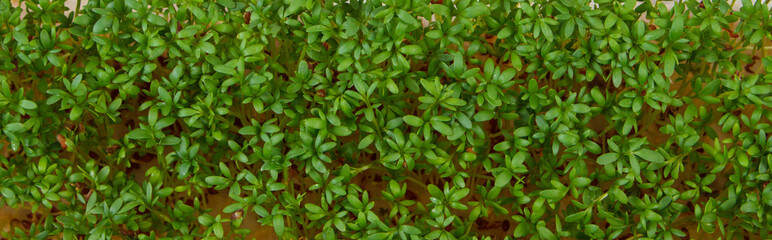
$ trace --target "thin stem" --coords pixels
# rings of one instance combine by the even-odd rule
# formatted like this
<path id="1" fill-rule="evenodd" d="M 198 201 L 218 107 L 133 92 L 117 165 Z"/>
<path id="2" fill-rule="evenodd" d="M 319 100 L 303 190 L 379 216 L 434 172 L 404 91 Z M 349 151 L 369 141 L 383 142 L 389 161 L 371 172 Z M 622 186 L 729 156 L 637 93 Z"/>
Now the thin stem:
<path id="1" fill-rule="evenodd" d="M 728 9 L 731 11 L 733 11 L 733 7 L 735 6 L 736 0 L 732 0 L 730 7 L 732 7 Z"/>
<path id="2" fill-rule="evenodd" d="M 470 173 L 468 174 L 472 177 L 484 179 L 494 181 L 495 179 L 494 177 L 485 175 L 478 174 L 474 174 Z"/>
<path id="3" fill-rule="evenodd" d="M 168 223 L 172 223 L 171 219 L 165 214 L 151 207 L 146 207 L 146 209 L 150 210 L 154 215 L 162 217 L 161 218 L 161 219 Z"/>
<path id="4" fill-rule="evenodd" d="M 79 15 L 79 11 L 81 7 L 81 0 L 77 0 L 76 5 L 74 16 L 77 17 Z"/>
<path id="5" fill-rule="evenodd" d="M 406 176 L 406 179 L 419 185 L 425 188 L 429 187 L 424 183 L 420 181 L 415 178 L 410 176 Z"/>
<path id="6" fill-rule="evenodd" d="M 759 64 L 759 70 L 760 72 L 764 70 L 764 67 L 763 60 L 766 56 L 766 51 L 770 49 L 772 49 L 772 47 L 765 46 L 768 44 L 766 44 L 767 40 L 763 39 L 762 38 L 762 43 L 761 54 L 762 64 Z M 766 3 L 767 5 L 770 0 L 767 0 Z"/>

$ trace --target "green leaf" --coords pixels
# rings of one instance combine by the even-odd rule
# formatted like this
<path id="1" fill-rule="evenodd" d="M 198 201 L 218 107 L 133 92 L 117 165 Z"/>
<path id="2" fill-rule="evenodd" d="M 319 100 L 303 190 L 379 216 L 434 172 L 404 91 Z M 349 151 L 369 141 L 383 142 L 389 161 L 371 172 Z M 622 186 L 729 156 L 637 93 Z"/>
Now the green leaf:
<path id="1" fill-rule="evenodd" d="M 672 76 L 673 72 L 674 74 L 675 67 L 678 63 L 677 59 L 675 55 L 672 51 L 668 51 L 663 57 L 664 63 L 664 67 L 665 75 L 668 77 Z"/>
<path id="2" fill-rule="evenodd" d="M 223 229 L 222 224 L 218 222 L 213 225 L 213 231 L 216 237 L 221 238 L 224 236 L 224 232 Z"/>
<path id="3" fill-rule="evenodd" d="M 125 135 L 130 139 L 134 139 L 141 140 L 151 139 L 153 137 L 153 133 L 149 130 L 145 129 L 135 129 Z"/>
<path id="4" fill-rule="evenodd" d="M 584 104 L 575 104 L 571 106 L 571 109 L 573 112 L 582 114 L 589 113 L 591 109 L 590 108 L 590 107 Z"/>
<path id="5" fill-rule="evenodd" d="M 92 31 L 96 33 L 102 33 L 106 31 L 107 27 L 112 25 L 112 17 L 104 16 L 102 16 L 93 26 L 93 27 Z"/>
<path id="6" fill-rule="evenodd" d="M 564 220 L 567 222 L 571 223 L 580 222 L 585 217 L 586 213 L 587 212 L 582 211 L 580 212 L 579 212 L 566 216 Z"/>
<path id="7" fill-rule="evenodd" d="M 490 111 L 480 111 L 473 116 L 473 119 L 477 122 L 482 122 L 491 120 L 494 116 L 494 113 Z"/>
<path id="8" fill-rule="evenodd" d="M 647 161 L 655 163 L 664 163 L 664 157 L 659 153 L 655 151 L 648 149 L 641 149 L 637 151 L 636 150 L 635 155 L 636 155 Z"/>
<path id="9" fill-rule="evenodd" d="M 316 129 L 320 129 L 325 128 L 326 124 L 322 119 L 318 118 L 310 118 L 305 120 L 305 125 L 310 128 Z"/>
<path id="10" fill-rule="evenodd" d="M 503 28 L 498 32 L 497 37 L 499 39 L 505 39 L 511 36 L 514 32 L 514 30 L 513 29 L 509 27 L 504 27 L 506 28 Z"/>
<path id="11" fill-rule="evenodd" d="M 368 240 L 383 240 L 388 238 L 390 234 L 386 232 L 379 232 L 381 233 L 376 233 L 368 236 L 367 239 Z"/>
<path id="12" fill-rule="evenodd" d="M 552 42 L 554 38 L 553 33 L 550 27 L 544 22 L 540 22 L 540 28 L 547 41 Z"/>
<path id="13" fill-rule="evenodd" d="M 70 111 L 69 117 L 71 121 L 74 121 L 80 118 L 84 111 L 84 109 L 79 106 L 76 105 L 75 107 L 74 105 Z"/>
<path id="14" fill-rule="evenodd" d="M 444 102 L 450 105 L 455 106 L 462 106 L 466 105 L 466 101 L 460 99 L 454 98 L 449 98 L 444 101 Z"/>
<path id="15" fill-rule="evenodd" d="M 357 42 L 353 40 L 349 40 L 344 43 L 345 44 L 340 45 L 337 52 L 339 53 L 337 54 L 345 54 L 349 52 L 355 48 L 357 43 Z"/>
<path id="16" fill-rule="evenodd" d="M 185 27 L 177 33 L 176 37 L 179 38 L 188 38 L 193 36 L 198 33 L 198 32 L 201 28 L 201 26 L 199 25 L 193 25 Z"/>
<path id="17" fill-rule="evenodd" d="M 214 54 L 216 51 L 216 49 L 214 45 L 208 42 L 204 42 L 199 45 L 199 49 L 204 52 L 210 54 Z"/>
<path id="18" fill-rule="evenodd" d="M 495 175 L 495 183 L 494 183 L 496 187 L 503 187 L 507 185 L 510 181 L 512 178 L 512 176 L 510 172 L 506 171 L 501 171 L 500 173 Z"/>
<path id="19" fill-rule="evenodd" d="M 433 13 L 434 13 L 441 16 L 446 17 L 450 16 L 451 11 L 450 10 L 448 7 L 441 4 L 430 4 L 429 7 Z"/>
<path id="20" fill-rule="evenodd" d="M 218 176 L 209 176 L 205 178 L 205 182 L 208 184 L 213 185 L 222 185 L 228 183 L 228 179 L 224 177 Z"/>
<path id="21" fill-rule="evenodd" d="M 669 39 L 673 42 L 680 38 L 683 34 L 684 26 L 684 17 L 682 16 L 676 16 L 674 18 L 670 28 L 670 32 Z"/>
<path id="22" fill-rule="evenodd" d="M 565 132 L 567 133 L 562 133 L 558 135 L 558 140 L 566 146 L 570 147 L 578 144 L 580 139 L 579 140 L 579 136 L 574 133 L 570 132 Z"/>
<path id="23" fill-rule="evenodd" d="M 279 215 L 275 215 L 274 217 L 273 215 L 272 221 L 275 232 L 278 236 L 283 236 L 284 230 L 284 221 L 283 216 Z"/>
<path id="24" fill-rule="evenodd" d="M 36 103 L 29 100 L 24 99 L 22 100 L 21 100 L 19 104 L 22 108 L 30 110 L 36 109 L 37 108 L 37 104 Z"/>
<path id="25" fill-rule="evenodd" d="M 298 64 L 297 75 L 302 78 L 307 78 L 309 75 L 308 63 L 305 61 L 300 61 Z"/>
<path id="26" fill-rule="evenodd" d="M 391 52 L 387 51 L 382 51 L 384 52 L 381 52 L 374 57 L 373 58 L 373 63 L 378 64 L 383 62 L 388 59 L 391 55 Z"/>
<path id="27" fill-rule="evenodd" d="M 604 22 L 604 27 L 606 30 L 610 30 L 616 24 L 619 19 L 619 17 L 615 14 L 612 13 L 607 16 Z"/>
<path id="28" fill-rule="evenodd" d="M 462 189 L 458 190 L 451 195 L 448 200 L 454 202 L 460 201 L 462 199 L 467 196 L 470 192 L 471 191 L 467 188 Z"/>
<path id="29" fill-rule="evenodd" d="M 760 42 L 763 38 L 766 32 L 763 30 L 758 30 L 754 32 L 749 39 L 749 42 L 752 44 L 756 44 Z"/>
<path id="30" fill-rule="evenodd" d="M 375 134 L 370 134 L 361 139 L 358 145 L 358 149 L 362 149 L 366 148 L 373 142 L 375 138 Z"/>
<path id="31" fill-rule="evenodd" d="M 494 145 L 494 149 L 495 151 L 502 152 L 508 150 L 511 148 L 511 143 L 508 141 L 504 141 Z"/>
<path id="32" fill-rule="evenodd" d="M 228 75 L 234 76 L 238 74 L 237 73 L 235 69 L 235 67 L 224 65 L 218 65 L 214 67 L 214 69 L 215 71 Z"/>
<path id="33" fill-rule="evenodd" d="M 474 18 L 485 15 L 489 15 L 490 11 L 488 7 L 479 5 L 474 5 L 465 9 L 460 12 L 460 15 L 467 18 Z"/>
<path id="34" fill-rule="evenodd" d="M 607 165 L 617 161 L 618 157 L 618 154 L 616 153 L 607 153 L 602 155 L 597 158 L 597 163 L 601 165 Z"/>
<path id="35" fill-rule="evenodd" d="M 591 183 L 591 180 L 589 178 L 585 177 L 576 177 L 578 178 L 571 179 L 571 186 L 577 187 L 579 188 L 583 188 L 587 186 Z"/>
<path id="36" fill-rule="evenodd" d="M 408 225 L 402 225 L 401 227 L 403 232 L 410 235 L 419 235 L 422 233 L 420 229 L 416 227 Z"/>
<path id="37" fill-rule="evenodd" d="M 181 109 L 178 113 L 178 117 L 182 117 L 182 118 L 191 116 L 196 115 L 201 113 L 197 110 L 189 108 L 183 108 L 185 109 Z"/>
<path id="38" fill-rule="evenodd" d="M 361 209 L 365 206 L 363 206 L 363 202 L 353 195 L 347 195 L 347 201 L 353 208 L 357 209 Z"/>
<path id="39" fill-rule="evenodd" d="M 4 198 L 13 199 L 17 198 L 13 190 L 9 188 L 5 187 L 0 187 L 0 192 Z"/>
<path id="40" fill-rule="evenodd" d="M 571 20 L 567 22 L 564 26 L 563 31 L 564 38 L 568 38 L 573 34 L 575 26 L 575 22 L 572 18 Z"/>
<path id="41" fill-rule="evenodd" d="M 50 53 L 46 55 L 47 60 L 54 66 L 59 67 L 62 65 L 61 58 L 56 55 L 52 53 Z"/>
<path id="42" fill-rule="evenodd" d="M 655 222 L 661 222 L 663 219 L 663 217 L 657 213 L 651 210 L 648 210 L 644 211 L 644 217 L 649 220 Z"/>
<path id="43" fill-rule="evenodd" d="M 400 9 L 401 10 L 397 11 L 397 15 L 400 20 L 406 24 L 416 26 L 420 25 L 420 24 L 416 19 L 416 18 L 409 14 L 407 11 Z"/>
<path id="44" fill-rule="evenodd" d="M 539 225 L 537 225 L 537 230 L 541 238 L 549 240 L 557 239 L 557 237 L 547 228 L 543 226 Z"/>
<path id="45" fill-rule="evenodd" d="M 597 104 L 602 106 L 605 105 L 606 105 L 606 99 L 605 97 L 597 87 L 596 87 L 591 90 L 591 95 L 593 99 Z"/>
<path id="46" fill-rule="evenodd" d="M 261 45 L 253 45 L 246 48 L 245 48 L 243 52 L 244 56 L 251 56 L 256 54 L 263 50 L 264 47 Z"/>
<path id="47" fill-rule="evenodd" d="M 199 223 L 200 223 L 204 226 L 211 226 L 213 223 L 214 225 L 214 220 L 211 216 L 207 215 L 200 215 L 198 218 Z"/>
<path id="48" fill-rule="evenodd" d="M 427 187 L 428 193 L 429 191 L 430 196 L 440 199 L 444 199 L 444 195 L 442 191 L 435 185 L 433 184 L 429 184 Z"/>
<path id="49" fill-rule="evenodd" d="M 165 26 L 167 23 L 167 21 L 163 18 L 160 16 L 153 14 L 148 14 L 146 20 L 147 18 L 147 21 L 153 24 L 160 26 Z"/>
<path id="50" fill-rule="evenodd" d="M 418 55 L 422 53 L 422 50 L 420 46 L 414 45 L 408 45 L 400 48 L 400 52 L 407 55 Z"/>
<path id="51" fill-rule="evenodd" d="M 291 0 L 289 6 L 284 14 L 284 17 L 294 14 L 300 10 L 306 2 L 304 1 L 306 0 Z M 281 234 L 277 234 L 280 236 L 281 236 Z"/>
<path id="52" fill-rule="evenodd" d="M 543 190 L 538 194 L 541 196 L 545 198 L 546 199 L 553 200 L 557 200 L 562 198 L 563 196 L 563 194 L 561 190 L 555 189 L 550 189 L 548 190 Z"/>
<path id="53" fill-rule="evenodd" d="M 422 126 L 424 122 L 423 119 L 420 118 L 412 115 L 405 115 L 404 117 L 403 115 L 403 120 L 409 125 L 413 126 L 414 127 L 418 127 Z"/>
<path id="54" fill-rule="evenodd" d="M 667 31 L 663 29 L 657 29 L 646 33 L 643 38 L 644 41 L 648 41 L 657 40 L 661 38 Z"/>
<path id="55" fill-rule="evenodd" d="M 431 124 L 432 128 L 436 130 L 440 133 L 446 136 L 450 136 L 453 135 L 453 130 L 450 126 L 443 122 L 436 121 L 432 121 Z"/>
<path id="56" fill-rule="evenodd" d="M 529 234 L 528 224 L 526 223 L 519 223 L 517 227 L 515 228 L 514 233 L 514 237 L 518 238 L 523 237 Z"/>
<path id="57" fill-rule="evenodd" d="M 89 16 L 87 15 L 79 15 L 81 16 L 77 16 L 73 19 L 73 23 L 83 26 L 89 24 L 91 20 Z"/>

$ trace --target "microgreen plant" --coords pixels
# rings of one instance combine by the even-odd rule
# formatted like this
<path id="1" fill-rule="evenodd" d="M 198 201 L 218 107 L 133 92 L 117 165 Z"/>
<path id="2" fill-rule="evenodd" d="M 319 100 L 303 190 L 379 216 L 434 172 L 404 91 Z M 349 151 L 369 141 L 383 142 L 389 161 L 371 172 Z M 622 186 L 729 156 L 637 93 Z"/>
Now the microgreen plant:
<path id="1" fill-rule="evenodd" d="M 0 206 L 30 213 L 31 219 L 9 225 L 0 236 L 12 239 L 159 239 L 552 239 L 679 239 L 769 237 L 772 226 L 772 185 L 768 185 L 772 163 L 772 59 L 767 56 L 772 36 L 772 16 L 768 2 L 744 0 L 738 10 L 727 0 L 685 0 L 666 5 L 662 1 L 562 0 L 219 0 L 215 1 L 109 0 L 77 1 L 76 9 L 67 9 L 63 0 L 0 1 Z"/>

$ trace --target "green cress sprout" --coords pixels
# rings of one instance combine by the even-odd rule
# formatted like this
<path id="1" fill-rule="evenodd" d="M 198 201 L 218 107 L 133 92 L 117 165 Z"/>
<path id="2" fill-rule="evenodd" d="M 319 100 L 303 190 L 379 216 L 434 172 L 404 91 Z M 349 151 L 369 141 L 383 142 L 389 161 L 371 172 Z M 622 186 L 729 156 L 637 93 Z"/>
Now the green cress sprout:
<path id="1" fill-rule="evenodd" d="M 20 213 L 0 222 L 0 238 L 15 239 L 512 239 L 767 239 L 772 237 L 772 57 L 772 16 L 769 1 L 687 0 L 679 1 L 543 0 L 77 0 L 74 9 L 65 0 L 0 0 L 0 210 Z"/>

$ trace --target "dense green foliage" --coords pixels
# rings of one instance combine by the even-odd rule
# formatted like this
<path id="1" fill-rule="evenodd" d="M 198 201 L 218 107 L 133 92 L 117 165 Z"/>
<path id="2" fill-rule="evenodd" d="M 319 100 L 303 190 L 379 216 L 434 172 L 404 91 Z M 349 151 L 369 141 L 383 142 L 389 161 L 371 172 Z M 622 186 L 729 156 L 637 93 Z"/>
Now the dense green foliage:
<path id="1" fill-rule="evenodd" d="M 697 238 L 698 233 L 723 239 L 768 238 L 772 223 L 772 185 L 768 185 L 772 156 L 772 57 L 765 56 L 772 29 L 772 15 L 764 2 L 745 1 L 738 12 L 726 1 L 682 1 L 669 8 L 658 1 L 558 0 L 367 0 L 221 0 L 215 1 L 91 0 L 68 12 L 62 0 L 25 0 L 26 7 L 0 0 L 0 150 L 0 206 L 29 210 L 39 217 L 28 224 L 18 224 L 0 235 L 14 239 L 27 238 L 101 239 L 115 237 L 131 239 L 180 238 L 381 239 L 489 239 L 496 238 L 661 239 Z M 270 227 L 275 236 L 256 235 L 252 224 Z M 485 232 L 485 225 L 498 220 L 501 231 Z"/>

